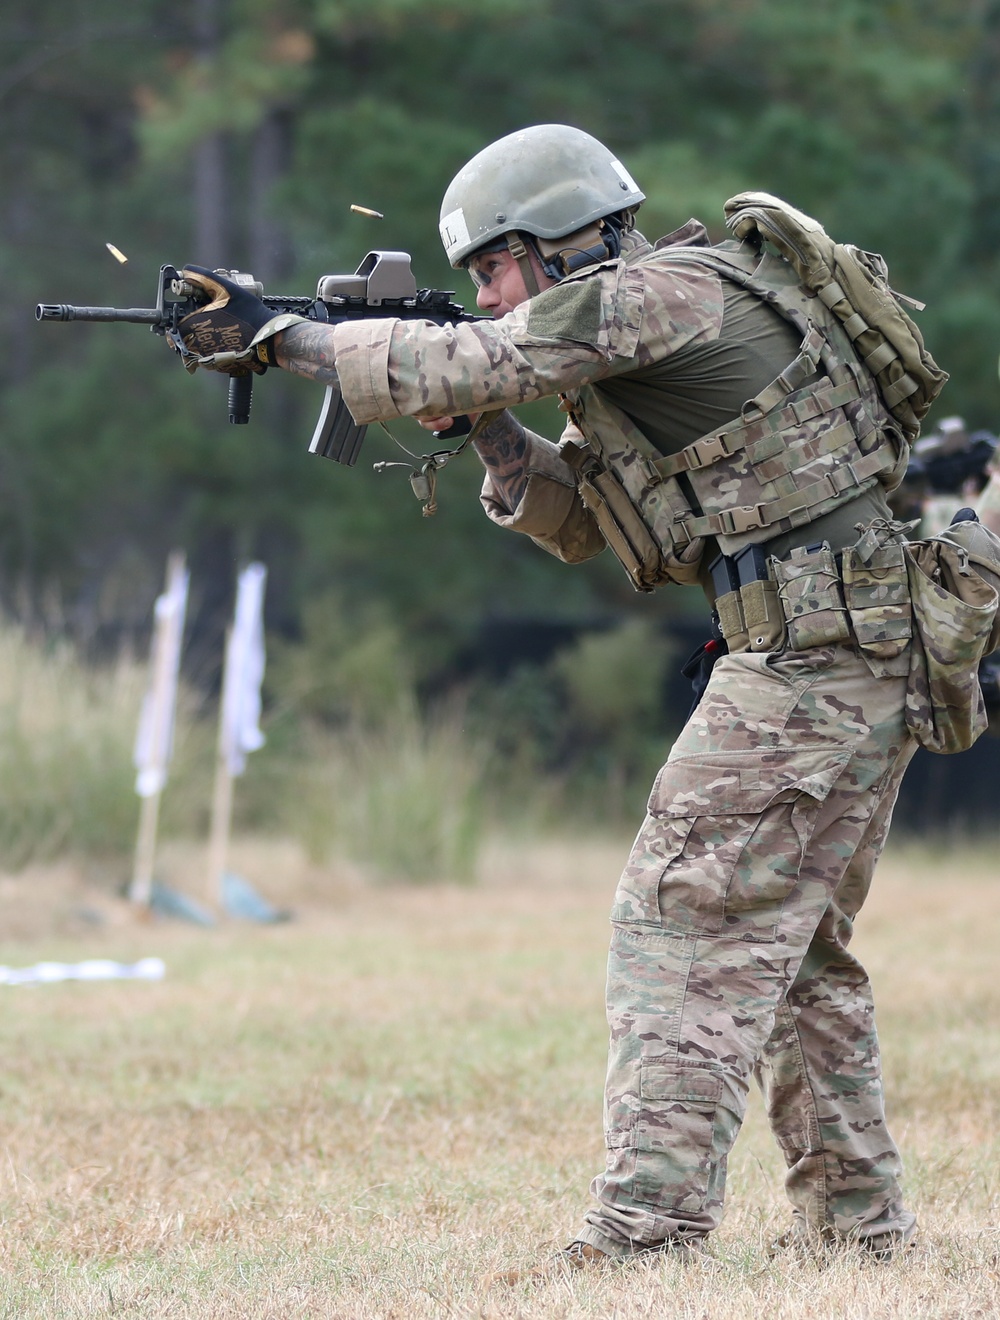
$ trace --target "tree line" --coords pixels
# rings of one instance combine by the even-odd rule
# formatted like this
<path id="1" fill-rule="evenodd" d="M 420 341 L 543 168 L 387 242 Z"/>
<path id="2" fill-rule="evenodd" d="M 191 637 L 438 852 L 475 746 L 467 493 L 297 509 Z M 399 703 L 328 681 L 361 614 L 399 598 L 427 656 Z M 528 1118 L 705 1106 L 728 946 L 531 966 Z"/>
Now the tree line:
<path id="1" fill-rule="evenodd" d="M 639 224 L 653 238 L 697 214 L 720 239 L 723 200 L 745 187 L 771 190 L 822 219 L 832 235 L 886 255 L 896 288 L 929 304 L 920 322 L 933 352 L 953 377 L 936 409 L 996 428 L 1000 310 L 995 293 L 1000 226 L 1000 5 L 996 0 L 812 0 L 531 0 L 146 0 L 8 0 L 0 17 L 0 170 L 0 263 L 0 599 L 7 610 L 107 647 L 145 626 L 168 550 L 183 545 L 192 564 L 196 626 L 208 637 L 224 626 L 237 562 L 259 557 L 270 565 L 269 624 L 292 637 L 308 629 L 308 606 L 329 599 L 347 629 L 391 618 L 415 672 L 428 682 L 451 671 L 486 619 L 505 616 L 581 619 L 698 610 L 690 592 L 637 601 L 609 561 L 569 570 L 490 525 L 477 508 L 478 466 L 470 455 L 441 474 L 438 517 L 422 520 L 405 478 L 370 468 L 425 440 L 409 422 L 371 433 L 357 469 L 343 470 L 305 453 L 320 392 L 273 371 L 259 382 L 250 427 L 227 427 L 223 381 L 204 375 L 187 379 L 168 350 L 140 327 L 35 325 L 36 301 L 149 305 L 162 261 L 251 269 L 272 291 L 312 292 L 319 274 L 352 270 L 372 246 L 412 251 L 418 284 L 472 293 L 445 261 L 436 234 L 438 201 L 455 168 L 490 140 L 530 122 L 572 122 L 613 145 L 648 194 Z M 559 423 L 554 407 L 535 405 L 528 423 L 553 434 Z M 382 212 L 381 221 L 350 212 L 352 202 Z M 111 241 L 129 258 L 120 266 L 104 247 Z"/>

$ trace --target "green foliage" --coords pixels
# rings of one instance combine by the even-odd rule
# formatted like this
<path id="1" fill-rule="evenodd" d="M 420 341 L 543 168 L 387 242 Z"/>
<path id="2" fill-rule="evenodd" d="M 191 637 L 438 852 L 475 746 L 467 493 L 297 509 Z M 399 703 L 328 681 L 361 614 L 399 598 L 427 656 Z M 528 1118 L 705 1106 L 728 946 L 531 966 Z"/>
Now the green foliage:
<path id="1" fill-rule="evenodd" d="M 134 843 L 137 815 L 131 754 L 142 688 L 138 667 L 122 662 L 115 671 L 98 675 L 86 674 L 66 643 L 44 652 L 15 629 L 0 631 L 0 866 L 11 871 L 70 852 L 101 857 L 126 855 Z"/>
<path id="2" fill-rule="evenodd" d="M 303 634 L 295 644 L 274 644 L 266 678 L 273 709 L 268 724 L 269 756 L 255 759 L 247 776 L 244 819 L 296 834 L 318 861 L 346 854 L 380 880 L 418 882 L 446 878 L 466 882 L 473 879 L 481 840 L 488 821 L 484 796 L 485 756 L 475 740 L 465 736 L 460 712 L 421 713 L 416 696 L 416 665 L 401 627 L 377 606 L 351 612 L 342 594 L 330 593 L 305 604 Z"/>
<path id="3" fill-rule="evenodd" d="M 485 756 L 453 712 L 426 718 L 418 714 L 391 627 L 376 623 L 356 638 L 345 640 L 334 658 L 335 680 L 317 688 L 301 681 L 312 677 L 304 646 L 277 661 L 279 706 L 266 723 L 268 743 L 250 762 L 236 789 L 236 827 L 300 838 L 316 858 L 351 857 L 378 878 L 399 882 L 473 879 L 483 833 L 490 821 L 484 794 Z M 66 643 L 46 651 L 9 626 L 0 635 L 0 867 L 11 870 L 68 853 L 111 861 L 122 871 L 135 843 L 138 817 L 131 755 L 148 666 L 123 659 L 110 668 L 86 668 Z M 207 838 L 214 741 L 215 706 L 199 708 L 190 693 L 181 693 L 175 755 L 160 811 L 162 837 Z"/>
<path id="4" fill-rule="evenodd" d="M 714 160 L 700 151 L 694 142 L 682 140 L 675 142 L 650 144 L 639 148 L 629 157 L 629 168 L 635 176 L 642 179 L 647 198 L 642 210 L 642 225 L 649 234 L 667 233 L 683 224 L 691 217 L 702 219 L 710 228 L 711 236 L 718 242 L 727 236 L 718 201 L 755 186 L 756 181 L 752 170 L 729 160 Z"/>
<path id="5" fill-rule="evenodd" d="M 414 702 L 414 675 L 412 662 L 405 652 L 404 637 L 400 627 L 376 608 L 353 618 L 336 596 L 310 598 L 303 607 L 303 633 L 300 643 L 275 643 L 268 666 L 268 688 L 279 695 L 282 706 L 307 719 L 334 725 L 355 724 L 362 727 L 380 727 L 403 712 L 411 712 Z"/>
<path id="6" fill-rule="evenodd" d="M 669 740 L 669 718 L 664 711 L 664 690 L 667 668 L 674 658 L 670 643 L 650 619 L 636 617 L 597 631 L 585 632 L 543 664 L 522 664 L 502 679 L 477 682 L 469 696 L 470 723 L 477 736 L 493 749 L 493 780 L 509 814 L 524 814 L 537 825 L 568 818 L 615 825 L 635 817 L 635 805 L 654 770 L 664 761 Z M 539 779 L 552 781 L 549 791 L 539 790 Z"/>
<path id="7" fill-rule="evenodd" d="M 455 169 L 485 142 L 526 123 L 555 120 L 579 124 L 614 145 L 650 195 L 640 219 L 652 238 L 696 214 L 720 237 L 723 199 L 747 186 L 772 190 L 823 219 L 832 234 L 886 254 L 896 286 L 929 304 L 919 323 L 951 380 L 938 407 L 986 428 L 997 426 L 997 264 L 1000 251 L 1000 10 L 994 3 L 747 0 L 508 0 L 489 6 L 462 0 L 145 0 L 125 6 L 106 0 L 9 0 L 0 19 L 0 169 L 6 184 L 0 202 L 0 601 L 34 619 L 58 612 L 81 639 L 133 635 L 145 625 L 168 550 L 183 545 L 192 565 L 199 680 L 209 675 L 230 603 L 234 562 L 254 556 L 269 564 L 269 624 L 288 637 L 311 637 L 288 682 L 311 684 L 318 715 L 381 699 L 343 696 L 350 685 L 375 692 L 390 655 L 421 689 L 455 670 L 456 659 L 487 615 L 576 619 L 631 616 L 632 594 L 608 555 L 573 571 L 490 525 L 477 506 L 478 464 L 468 455 L 441 474 L 438 517 L 424 521 L 399 469 L 377 478 L 370 462 L 405 457 L 374 427 L 358 467 L 347 472 L 303 452 L 321 396 L 314 386 L 273 372 L 257 382 L 252 426 L 235 432 L 226 425 L 223 381 L 184 376 L 167 350 L 139 327 L 35 325 L 36 300 L 148 305 L 161 261 L 223 260 L 306 292 L 322 272 L 353 269 L 369 247 L 411 250 L 419 284 L 472 292 L 446 262 L 435 232 L 440 195 Z M 535 704 L 541 729 L 568 699 L 565 677 L 546 671 Z M 565 716 L 535 760 L 551 765 L 573 760 Z M 530 425 L 553 435 L 562 417 L 546 402 L 524 411 Z M 406 422 L 391 427 L 398 443 L 422 453 L 428 437 Z M 344 655 L 333 632 L 371 638 L 372 654 Z M 690 593 L 662 592 L 663 611 L 682 610 Z M 381 222 L 350 213 L 355 201 L 385 213 Z M 130 257 L 121 267 L 104 250 L 111 239 Z M 199 249 L 215 227 L 223 255 Z M 336 597 L 335 622 L 320 622 L 330 594 Z M 498 742 L 521 743 L 517 719 Z M 507 697 L 491 692 L 483 707 L 500 709 Z M 325 649 L 335 658 L 326 677 L 319 673 Z"/>
<path id="8" fill-rule="evenodd" d="M 648 620 L 634 619 L 613 630 L 585 635 L 571 648 L 561 653 L 553 663 L 554 672 L 565 684 L 572 711 L 582 724 L 601 739 L 626 741 L 658 715 L 669 651 Z"/>
<path id="9" fill-rule="evenodd" d="M 375 729 L 349 725 L 335 735 L 313 728 L 302 735 L 306 763 L 295 780 L 296 791 L 287 798 L 293 830 L 318 861 L 344 855 L 357 861 L 376 879 L 388 883 L 472 881 L 483 837 L 490 823 L 484 786 L 484 757 L 464 735 L 460 716 L 421 719 L 413 709 L 400 711 Z"/>

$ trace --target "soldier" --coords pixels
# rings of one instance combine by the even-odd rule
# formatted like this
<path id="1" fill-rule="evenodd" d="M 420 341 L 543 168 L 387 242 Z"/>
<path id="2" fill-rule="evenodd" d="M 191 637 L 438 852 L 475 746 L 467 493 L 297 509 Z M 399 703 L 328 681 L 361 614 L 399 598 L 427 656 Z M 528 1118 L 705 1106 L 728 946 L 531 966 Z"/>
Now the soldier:
<path id="1" fill-rule="evenodd" d="M 611 1039 L 605 1110 L 607 1165 L 591 1184 L 595 1202 L 556 1265 L 572 1269 L 696 1246 L 721 1222 L 727 1162 L 754 1078 L 762 1088 L 772 1130 L 785 1158 L 793 1225 L 785 1244 L 852 1244 L 884 1259 L 911 1241 L 916 1221 L 902 1200 L 899 1154 L 887 1130 L 870 982 L 847 946 L 884 842 L 901 777 L 915 745 L 904 721 L 907 634 L 866 627 L 865 566 L 880 554 L 900 591 L 901 537 L 884 497 L 905 471 L 907 445 L 837 318 L 752 236 L 714 246 L 696 220 L 651 246 L 633 224 L 644 194 L 612 151 L 576 128 L 544 124 L 504 137 L 477 155 L 456 175 L 443 200 L 440 230 L 451 264 L 469 272 L 493 321 L 444 326 L 387 319 L 332 326 L 273 316 L 246 291 L 194 268 L 214 300 L 226 348 L 236 325 L 258 359 L 339 388 L 359 424 L 410 414 L 435 428 L 464 413 L 479 418 L 475 444 L 486 469 L 482 498 L 488 516 L 571 564 L 611 547 L 637 588 L 700 583 L 718 612 L 722 636 L 706 688 L 653 785 L 647 813 L 615 894 L 607 999 Z M 569 420 L 558 444 L 525 430 L 508 407 L 556 394 Z"/>
<path id="2" fill-rule="evenodd" d="M 1000 447 L 995 446 L 992 454 L 985 466 L 986 481 L 976 501 L 975 505 L 981 521 L 994 533 L 1000 534 Z"/>
<path id="3" fill-rule="evenodd" d="M 914 446 L 910 468 L 916 466 L 922 474 L 925 491 L 921 515 L 920 535 L 935 536 L 944 531 L 960 508 L 976 505 L 988 479 L 996 448 L 996 436 L 981 430 L 969 434 L 964 418 L 953 416 L 941 419 L 929 435 L 921 437 Z M 900 489 L 910 484 L 908 479 L 902 483 Z"/>

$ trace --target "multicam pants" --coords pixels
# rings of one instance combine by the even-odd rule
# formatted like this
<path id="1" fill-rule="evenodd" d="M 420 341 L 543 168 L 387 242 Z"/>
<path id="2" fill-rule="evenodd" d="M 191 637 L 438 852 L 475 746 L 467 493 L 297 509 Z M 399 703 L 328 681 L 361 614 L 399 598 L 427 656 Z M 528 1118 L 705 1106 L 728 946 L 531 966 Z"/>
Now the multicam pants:
<path id="1" fill-rule="evenodd" d="M 788 1163 L 786 1187 L 797 1220 L 817 1230 L 865 1238 L 911 1233 L 914 1220 L 901 1204 L 899 1155 L 886 1129 L 877 1040 L 867 974 L 846 948 L 886 834 L 899 783 L 914 748 L 903 721 L 904 678 L 875 679 L 853 649 L 838 645 L 773 655 L 746 653 L 724 657 L 654 784 L 647 813 L 616 893 L 607 989 L 611 1041 L 606 1103 L 607 1169 L 591 1185 L 597 1201 L 579 1238 L 617 1253 L 713 1230 L 722 1217 L 727 1158 L 743 1118 L 752 1075 L 763 1088 L 771 1127 Z"/>

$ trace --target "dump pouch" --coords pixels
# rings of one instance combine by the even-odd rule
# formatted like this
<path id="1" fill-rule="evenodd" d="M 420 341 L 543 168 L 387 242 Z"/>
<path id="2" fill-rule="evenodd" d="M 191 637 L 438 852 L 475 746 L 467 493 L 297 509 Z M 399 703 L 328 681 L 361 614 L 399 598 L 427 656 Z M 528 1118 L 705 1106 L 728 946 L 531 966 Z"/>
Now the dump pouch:
<path id="1" fill-rule="evenodd" d="M 906 724 L 913 736 L 930 751 L 947 754 L 967 750 L 985 730 L 988 722 L 977 667 L 988 649 L 997 614 L 998 592 L 969 563 L 969 553 L 962 547 L 940 537 L 909 543 L 904 548 L 913 613 L 913 632 L 905 705 Z"/>
<path id="2" fill-rule="evenodd" d="M 972 509 L 966 508 L 957 513 L 948 527 L 941 534 L 941 539 L 961 547 L 968 555 L 969 565 L 980 578 L 1000 594 L 1000 538 L 980 521 Z M 991 654 L 1000 646 L 1000 612 L 998 612 L 991 629 L 984 654 Z"/>
<path id="3" fill-rule="evenodd" d="M 786 559 L 773 561 L 778 597 L 787 628 L 789 648 L 796 651 L 848 641 L 850 633 L 837 564 L 828 542 L 818 545 L 795 548 Z"/>

